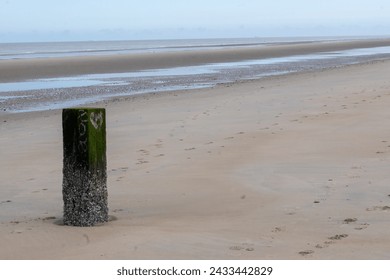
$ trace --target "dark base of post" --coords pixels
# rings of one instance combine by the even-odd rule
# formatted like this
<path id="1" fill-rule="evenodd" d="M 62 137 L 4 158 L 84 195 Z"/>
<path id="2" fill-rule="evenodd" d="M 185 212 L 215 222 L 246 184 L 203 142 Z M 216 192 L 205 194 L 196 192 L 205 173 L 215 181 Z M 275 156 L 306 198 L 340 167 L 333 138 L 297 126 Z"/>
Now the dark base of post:
<path id="1" fill-rule="evenodd" d="M 91 174 L 91 172 L 83 170 L 73 170 L 72 168 L 68 170 L 64 170 L 63 191 L 64 208 L 63 219 L 64 225 L 79 226 L 92 226 L 103 223 L 108 221 L 107 190 L 106 181 L 104 178 L 106 174 Z M 68 177 L 64 175 L 69 174 Z"/>

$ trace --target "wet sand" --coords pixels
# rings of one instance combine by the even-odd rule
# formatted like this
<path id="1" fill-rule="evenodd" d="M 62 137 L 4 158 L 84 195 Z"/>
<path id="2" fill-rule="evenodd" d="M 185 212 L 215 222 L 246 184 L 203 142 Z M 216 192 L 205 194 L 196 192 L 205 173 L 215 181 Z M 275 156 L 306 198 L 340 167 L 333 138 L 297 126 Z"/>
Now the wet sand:
<path id="1" fill-rule="evenodd" d="M 388 77 L 390 61 L 378 61 L 372 63 L 221 85 L 212 88 L 145 96 L 98 105 L 107 108 L 108 174 L 109 208 L 113 220 L 102 226 L 87 228 L 62 226 L 62 154 L 61 111 L 52 111 L 18 114 L 1 114 L 0 119 L 0 193 L 0 259 L 390 259 L 389 217 L 390 203 L 389 179 L 390 153 L 390 81 Z"/>
<path id="2" fill-rule="evenodd" d="M 99 56 L 64 58 L 29 59 L 6 61 L 0 61 L 0 66 L 5 67 L 1 73 L 0 78 L 11 74 L 15 65 L 21 67 L 12 79 L 26 79 L 26 77 L 36 77 L 37 79 L 0 83 L 0 115 L 4 112 L 23 112 L 49 110 L 73 106 L 79 106 L 104 100 L 133 98 L 132 96 L 142 94 L 157 94 L 162 92 L 198 88 L 212 87 L 218 84 L 226 84 L 243 80 L 263 78 L 268 76 L 299 72 L 308 72 L 389 58 L 389 47 L 381 48 L 363 48 L 369 47 L 389 45 L 390 41 L 382 40 L 356 40 L 354 41 L 289 43 L 270 46 L 266 45 L 254 47 L 231 47 L 223 49 L 210 49 L 199 51 L 183 51 L 159 53 L 150 53 L 109 56 Z M 47 71 L 51 71 L 50 76 L 71 75 L 71 77 L 60 76 L 55 78 L 47 78 Z M 85 60 L 95 64 L 96 67 L 88 68 Z M 108 73 L 112 71 L 126 71 L 136 71 L 123 73 Z M 89 75 L 77 76 L 83 71 Z M 96 74 L 95 71 L 101 71 L 106 74 Z M 149 67 L 161 68 L 145 70 Z M 177 66 L 171 69 L 165 67 Z M 244 60 L 249 58 L 256 60 Z"/>
<path id="3" fill-rule="evenodd" d="M 9 82 L 40 78 L 47 78 L 104 73 L 119 73 L 144 70 L 149 69 L 158 69 L 194 65 L 198 65 L 209 63 L 229 62 L 256 59 L 279 57 L 319 52 L 340 51 L 355 48 L 368 48 L 386 46 L 390 46 L 390 39 L 376 39 L 371 40 L 328 41 L 320 42 L 291 43 L 250 47 L 239 47 L 215 49 L 181 51 L 173 52 L 152 52 L 144 53 L 92 56 L 84 56 L 57 58 L 41 58 L 17 60 L 0 60 L 0 82 Z"/>

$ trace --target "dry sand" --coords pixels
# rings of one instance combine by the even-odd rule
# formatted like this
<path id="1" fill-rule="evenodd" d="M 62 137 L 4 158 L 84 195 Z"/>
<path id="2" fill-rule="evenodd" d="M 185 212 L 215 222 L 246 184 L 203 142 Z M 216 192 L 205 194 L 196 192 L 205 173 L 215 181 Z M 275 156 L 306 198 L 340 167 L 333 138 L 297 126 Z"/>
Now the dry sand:
<path id="1" fill-rule="evenodd" d="M 296 74 L 218 86 L 213 88 L 139 97 L 127 101 L 106 103 L 107 113 L 109 207 L 113 220 L 105 225 L 89 228 L 61 226 L 62 208 L 62 150 L 61 115 L 59 111 L 23 114 L 7 114 L 0 116 L 0 249 L 0 259 L 390 259 L 390 188 L 390 79 L 390 60 L 317 72 Z"/>

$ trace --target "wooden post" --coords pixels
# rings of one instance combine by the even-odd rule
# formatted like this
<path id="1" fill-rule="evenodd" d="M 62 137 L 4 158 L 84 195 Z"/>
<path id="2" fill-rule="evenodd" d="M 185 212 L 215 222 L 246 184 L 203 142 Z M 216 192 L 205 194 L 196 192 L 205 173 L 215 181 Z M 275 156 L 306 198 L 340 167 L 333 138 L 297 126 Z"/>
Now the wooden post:
<path id="1" fill-rule="evenodd" d="M 74 108 L 70 109 L 63 109 L 62 117 L 63 133 L 63 180 L 64 224 L 75 226 L 91 226 L 108 221 L 107 190 L 106 155 L 106 132 L 105 109 L 99 108 Z"/>

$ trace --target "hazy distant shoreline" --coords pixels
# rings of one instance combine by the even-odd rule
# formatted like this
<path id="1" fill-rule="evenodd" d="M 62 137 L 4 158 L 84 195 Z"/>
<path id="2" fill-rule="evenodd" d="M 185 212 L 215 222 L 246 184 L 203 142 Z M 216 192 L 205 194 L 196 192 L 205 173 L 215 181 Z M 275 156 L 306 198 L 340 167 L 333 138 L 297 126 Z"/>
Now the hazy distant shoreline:
<path id="1" fill-rule="evenodd" d="M 144 52 L 162 52 L 183 50 L 200 49 L 227 48 L 245 46 L 253 46 L 277 44 L 306 43 L 314 42 L 354 40 L 381 39 L 381 37 L 324 37 L 267 37 L 235 38 L 182 39 L 160 40 L 127 40 L 105 41 L 90 41 L 38 42 L 0 43 L 0 60 L 24 59 L 33 58 L 43 58 L 72 56 L 126 54 Z"/>

